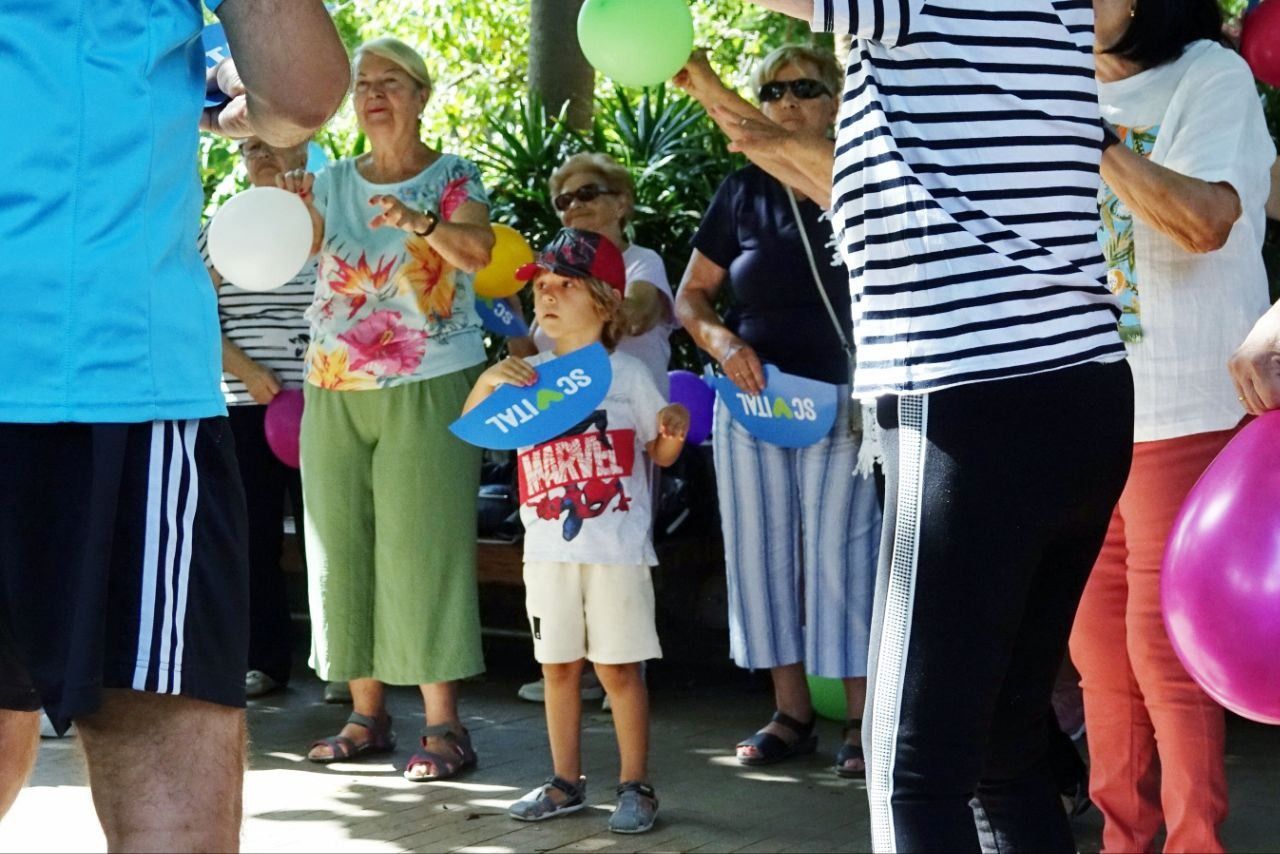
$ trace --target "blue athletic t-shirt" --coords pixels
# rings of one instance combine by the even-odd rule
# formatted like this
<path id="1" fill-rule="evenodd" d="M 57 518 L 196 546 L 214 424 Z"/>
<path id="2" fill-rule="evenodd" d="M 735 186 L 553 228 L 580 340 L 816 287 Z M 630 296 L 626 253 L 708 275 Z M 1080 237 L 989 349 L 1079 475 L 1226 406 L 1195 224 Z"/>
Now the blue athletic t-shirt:
<path id="1" fill-rule="evenodd" d="M 99 4 L 75 0 L 43 0 L 0 5 L 0 116 L 7 131 L 3 146 L 5 179 L 0 184 L 0 370 L 0 422 L 132 422 L 209 417 L 225 411 L 219 388 L 220 350 L 215 295 L 196 248 L 202 199 L 196 161 L 198 125 L 205 88 L 199 0 L 119 0 Z"/>

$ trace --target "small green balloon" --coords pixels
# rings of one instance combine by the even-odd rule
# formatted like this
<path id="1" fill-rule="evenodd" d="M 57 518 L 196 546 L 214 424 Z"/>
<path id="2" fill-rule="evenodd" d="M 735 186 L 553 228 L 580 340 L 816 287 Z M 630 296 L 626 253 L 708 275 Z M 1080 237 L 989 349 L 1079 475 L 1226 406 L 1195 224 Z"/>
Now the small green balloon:
<path id="1" fill-rule="evenodd" d="M 839 679 L 819 676 L 808 674 L 807 678 L 812 705 L 817 715 L 830 720 L 843 721 L 847 719 L 847 704 L 843 681 Z"/>
<path id="2" fill-rule="evenodd" d="M 688 60 L 693 48 L 694 31 L 692 17 L 685 0 L 586 0 L 580 11 L 577 24 L 578 37 L 583 53 L 591 65 L 619 84 L 638 88 L 659 85 L 674 76 Z"/>

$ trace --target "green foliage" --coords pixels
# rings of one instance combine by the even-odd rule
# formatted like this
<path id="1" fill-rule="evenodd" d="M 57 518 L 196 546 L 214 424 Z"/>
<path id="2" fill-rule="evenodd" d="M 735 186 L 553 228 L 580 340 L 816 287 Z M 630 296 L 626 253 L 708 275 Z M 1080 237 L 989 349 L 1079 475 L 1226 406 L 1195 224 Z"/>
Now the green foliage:
<path id="1" fill-rule="evenodd" d="M 433 99 L 424 118 L 424 139 L 434 146 L 466 156 L 475 155 L 498 131 L 498 116 L 508 119 L 527 99 L 530 0 L 346 0 L 332 6 L 332 14 L 341 37 L 350 50 L 369 39 L 391 34 L 421 49 L 435 80 Z M 765 11 L 746 0 L 692 0 L 697 40 L 709 50 L 713 62 L 734 85 L 745 85 L 753 62 L 783 42 L 821 40 L 830 46 L 830 37 L 812 35 L 804 23 Z M 245 187 L 245 178 L 231 143 L 205 134 L 201 144 L 201 172 L 209 214 L 229 196 Z M 332 158 L 354 155 L 366 149 L 349 102 L 316 137 Z M 597 94 L 605 99 L 613 97 L 616 89 L 608 79 L 597 76 Z"/>

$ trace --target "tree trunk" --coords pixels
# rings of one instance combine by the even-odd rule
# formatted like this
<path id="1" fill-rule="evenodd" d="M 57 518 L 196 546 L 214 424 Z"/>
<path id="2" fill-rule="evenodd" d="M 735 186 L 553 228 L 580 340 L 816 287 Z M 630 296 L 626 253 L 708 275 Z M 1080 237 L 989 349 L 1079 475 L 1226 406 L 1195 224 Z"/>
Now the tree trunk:
<path id="1" fill-rule="evenodd" d="M 558 115 L 565 103 L 570 103 L 566 115 L 569 124 L 576 129 L 590 128 L 593 110 L 594 86 L 594 71 L 583 55 L 577 39 L 576 20 L 584 0 L 532 0 L 530 20 L 529 77 L 530 92 L 540 95 L 549 114 Z"/>

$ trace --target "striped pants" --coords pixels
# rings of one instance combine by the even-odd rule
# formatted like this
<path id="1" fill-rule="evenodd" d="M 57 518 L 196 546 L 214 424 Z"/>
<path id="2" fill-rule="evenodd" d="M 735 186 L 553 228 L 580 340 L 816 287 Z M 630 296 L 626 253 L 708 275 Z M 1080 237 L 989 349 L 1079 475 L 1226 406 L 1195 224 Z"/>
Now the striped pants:
<path id="1" fill-rule="evenodd" d="M 884 398 L 879 405 L 887 483 L 885 531 L 877 583 L 868 702 L 864 725 L 873 848 L 877 851 L 1002 851 L 1071 852 L 1076 850 L 1048 763 L 1051 694 L 1080 597 L 1128 474 L 1132 449 L 1133 393 L 1128 364 L 1086 364 L 1021 378 L 973 384 L 926 394 Z"/>
<path id="2" fill-rule="evenodd" d="M 731 656 L 738 667 L 764 669 L 804 662 L 809 673 L 838 679 L 867 675 L 867 654 L 881 522 L 874 479 L 854 475 L 859 443 L 847 430 L 847 394 L 841 391 L 842 406 L 831 434 L 813 446 L 788 450 L 754 438 L 717 402 L 713 443 L 727 572 Z"/>

